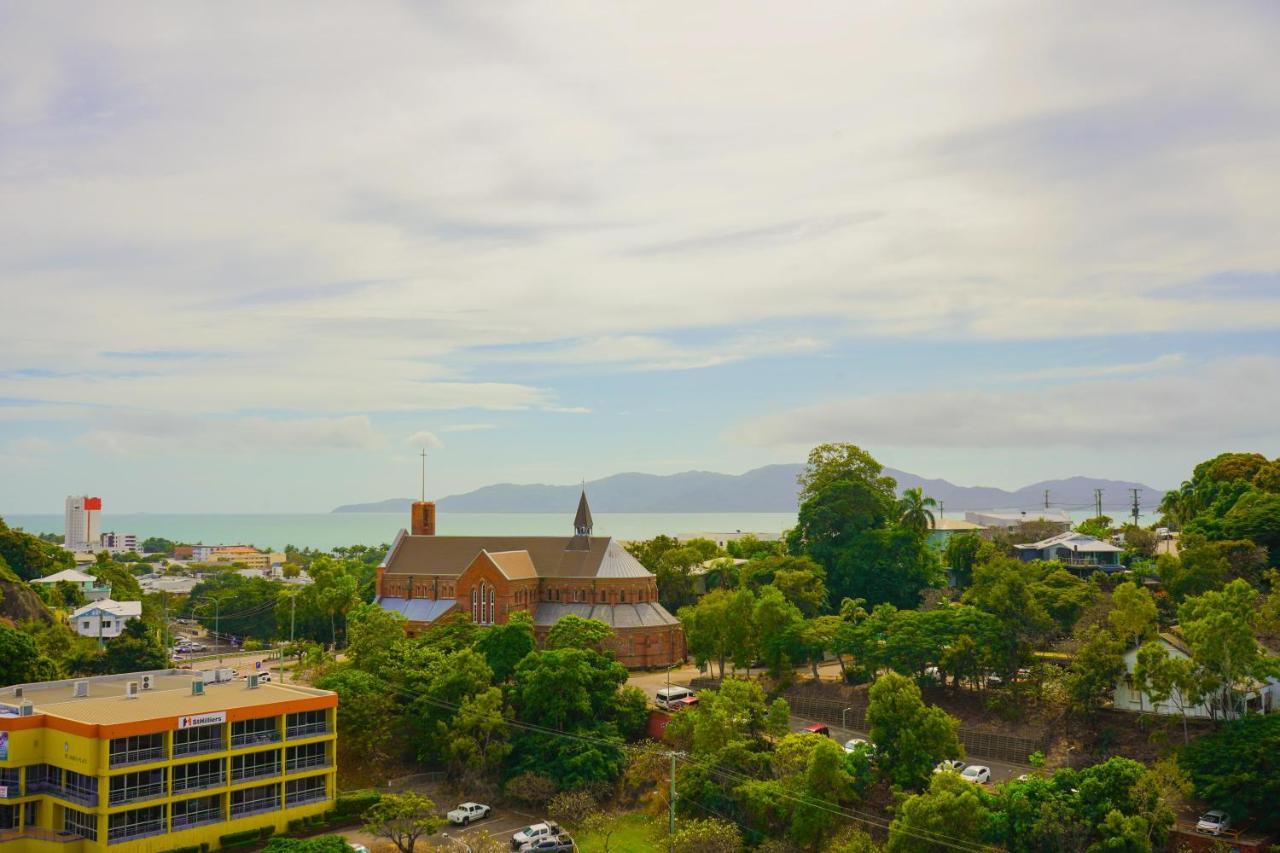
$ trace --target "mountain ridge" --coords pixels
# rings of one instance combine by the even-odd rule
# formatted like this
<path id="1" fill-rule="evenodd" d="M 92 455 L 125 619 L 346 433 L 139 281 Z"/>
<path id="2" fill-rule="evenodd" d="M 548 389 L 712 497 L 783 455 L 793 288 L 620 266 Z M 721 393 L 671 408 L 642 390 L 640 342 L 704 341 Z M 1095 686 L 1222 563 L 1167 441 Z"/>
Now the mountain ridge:
<path id="1" fill-rule="evenodd" d="M 764 466 L 736 475 L 705 471 L 689 471 L 666 475 L 624 472 L 585 483 L 595 513 L 796 512 L 797 477 L 805 465 L 797 463 Z M 961 486 L 939 478 L 928 478 L 887 467 L 884 472 L 897 480 L 899 492 L 918 486 L 950 510 L 1007 509 L 1031 509 L 1043 506 L 1045 489 L 1049 490 L 1051 508 L 1079 508 L 1093 506 L 1095 488 L 1104 489 L 1104 509 L 1128 509 L 1131 489 L 1140 488 L 1144 506 L 1153 506 L 1164 492 L 1141 483 L 1081 476 L 1044 480 L 1011 491 L 989 486 Z M 464 493 L 445 496 L 437 501 L 439 511 L 516 513 L 573 512 L 581 485 L 496 483 Z M 349 504 L 334 508 L 333 513 L 372 512 L 407 512 L 413 498 L 394 498 L 376 502 Z"/>

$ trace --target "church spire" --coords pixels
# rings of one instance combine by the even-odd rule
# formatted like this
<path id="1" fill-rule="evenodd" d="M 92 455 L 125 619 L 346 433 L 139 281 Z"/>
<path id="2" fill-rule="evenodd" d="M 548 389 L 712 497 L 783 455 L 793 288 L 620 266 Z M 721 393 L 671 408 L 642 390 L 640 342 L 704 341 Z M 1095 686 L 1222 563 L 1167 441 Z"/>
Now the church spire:
<path id="1" fill-rule="evenodd" d="M 584 485 L 580 498 L 574 522 L 575 534 L 579 536 L 589 536 L 592 534 L 593 524 L 592 518 L 586 495 Z"/>

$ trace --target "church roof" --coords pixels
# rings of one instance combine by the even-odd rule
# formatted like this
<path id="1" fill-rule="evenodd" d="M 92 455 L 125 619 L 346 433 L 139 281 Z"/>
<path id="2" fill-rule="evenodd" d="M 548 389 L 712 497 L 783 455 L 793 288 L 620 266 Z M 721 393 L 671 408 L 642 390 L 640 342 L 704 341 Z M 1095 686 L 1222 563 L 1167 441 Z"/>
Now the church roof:
<path id="1" fill-rule="evenodd" d="M 584 488 L 581 494 L 574 522 L 574 529 L 579 533 L 584 533 L 589 534 L 593 528 L 592 518 Z"/>
<path id="2" fill-rule="evenodd" d="M 538 576 L 528 552 L 524 550 L 492 553 L 483 550 L 483 555 L 509 580 L 532 579 Z"/>
<path id="3" fill-rule="evenodd" d="M 509 552 L 525 552 L 535 574 L 529 577 L 559 578 L 641 578 L 653 576 L 612 537 L 555 536 L 413 536 L 402 531 L 384 559 L 383 569 L 390 574 L 460 575 L 482 551 L 488 551 L 490 559 Z M 512 566 L 524 558 L 502 557 Z"/>
<path id="4" fill-rule="evenodd" d="M 535 626 L 551 626 L 566 616 L 572 614 L 601 621 L 613 628 L 634 628 L 678 625 L 680 621 L 659 604 L 651 602 L 627 604 L 550 603 L 537 603 L 533 616 Z"/>

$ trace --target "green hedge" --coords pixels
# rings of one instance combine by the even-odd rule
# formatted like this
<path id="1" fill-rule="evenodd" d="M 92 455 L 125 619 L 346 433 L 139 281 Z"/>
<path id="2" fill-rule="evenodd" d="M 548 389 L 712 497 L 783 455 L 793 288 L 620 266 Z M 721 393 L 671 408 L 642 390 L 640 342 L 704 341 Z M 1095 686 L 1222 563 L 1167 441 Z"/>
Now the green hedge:
<path id="1" fill-rule="evenodd" d="M 162 853 L 201 853 L 201 849 L 199 845 L 193 845 L 170 849 Z"/>
<path id="2" fill-rule="evenodd" d="M 221 848 L 225 850 L 231 850 L 249 846 L 270 837 L 274 832 L 274 826 L 269 825 L 256 829 L 243 831 L 220 836 L 219 840 Z"/>
<path id="3" fill-rule="evenodd" d="M 337 818 L 359 818 L 371 807 L 380 800 L 380 795 L 376 790 L 354 792 L 346 794 L 340 794 L 337 798 L 334 811 Z"/>

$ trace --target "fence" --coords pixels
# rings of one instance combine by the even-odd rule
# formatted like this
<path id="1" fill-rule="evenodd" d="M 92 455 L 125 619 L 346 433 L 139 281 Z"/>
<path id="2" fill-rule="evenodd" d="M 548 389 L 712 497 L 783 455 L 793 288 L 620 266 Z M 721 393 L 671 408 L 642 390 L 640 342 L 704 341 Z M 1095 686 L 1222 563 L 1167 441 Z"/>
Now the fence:
<path id="1" fill-rule="evenodd" d="M 262 656 L 264 660 L 277 660 L 281 658 L 281 653 L 279 649 L 265 649 L 256 651 L 244 651 L 226 652 L 222 654 L 214 653 L 195 656 L 170 656 L 178 664 L 187 664 L 201 662 L 216 661 L 220 659 L 226 659 L 256 656 Z"/>
<path id="2" fill-rule="evenodd" d="M 1025 764 L 1031 754 L 1044 749 L 1044 742 L 1033 739 L 963 728 L 958 728 L 957 735 L 967 753 L 977 756 Z M 855 730 L 865 731 L 866 706 L 817 697 L 798 695 L 786 695 L 793 715 L 828 723 Z"/>

